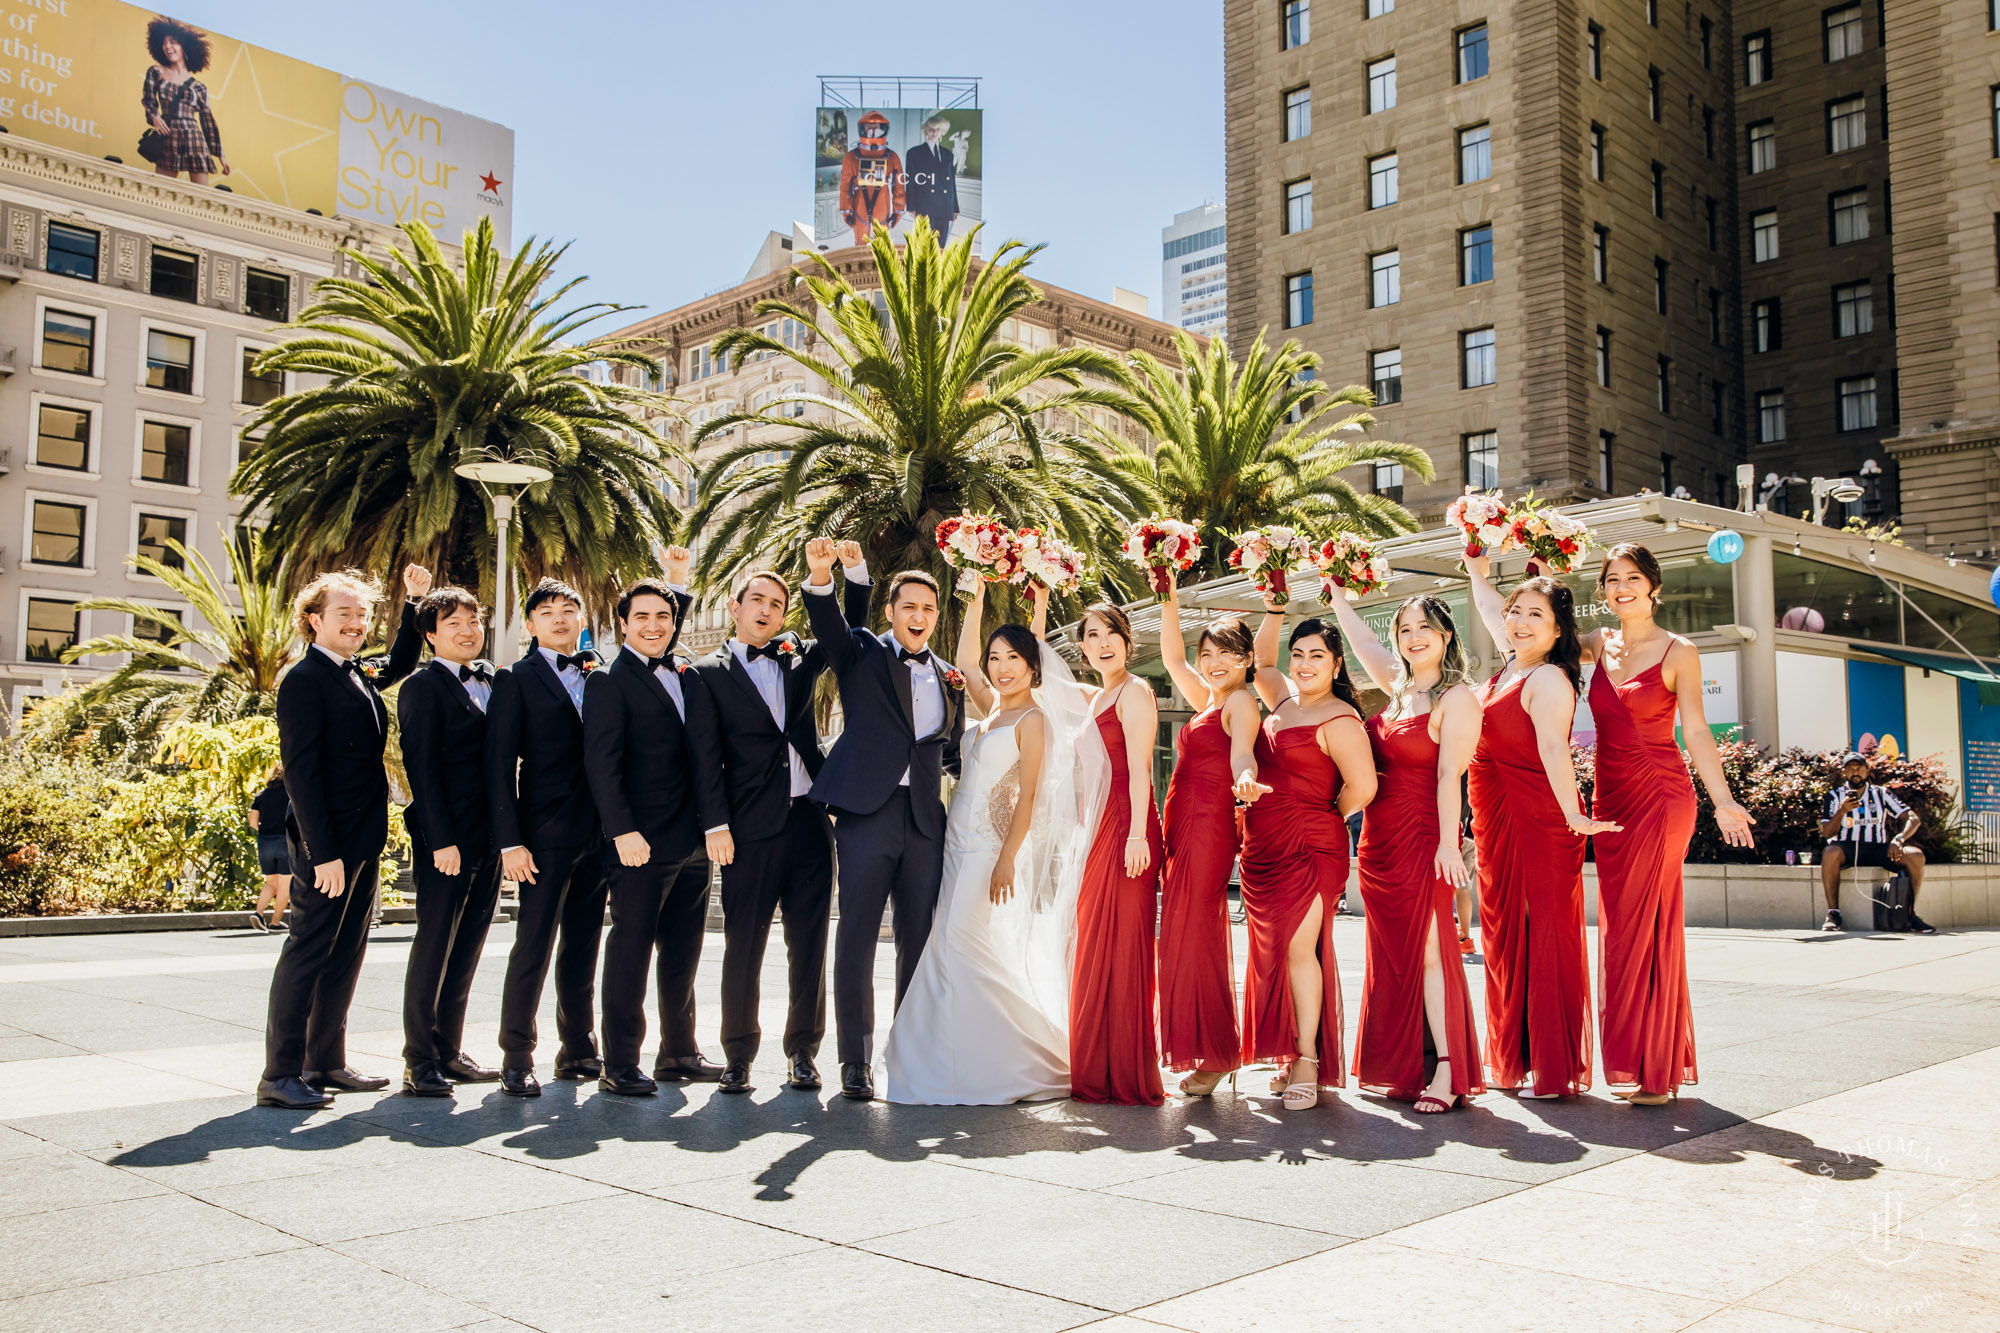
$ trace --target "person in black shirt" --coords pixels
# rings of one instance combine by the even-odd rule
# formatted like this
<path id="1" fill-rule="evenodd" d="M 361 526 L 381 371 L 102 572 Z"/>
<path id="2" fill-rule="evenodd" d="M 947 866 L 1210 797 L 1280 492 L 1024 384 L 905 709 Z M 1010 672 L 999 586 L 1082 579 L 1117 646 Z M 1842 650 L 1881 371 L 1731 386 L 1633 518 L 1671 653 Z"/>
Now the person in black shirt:
<path id="1" fill-rule="evenodd" d="M 264 880 L 253 913 L 253 920 L 260 930 L 274 930 L 283 919 L 289 907 L 290 893 L 290 866 L 285 833 L 289 802 L 284 786 L 282 762 L 274 765 L 265 785 L 251 803 L 247 821 L 256 837 L 259 865 Z M 268 922 L 263 914 L 268 904 L 272 909 Z"/>

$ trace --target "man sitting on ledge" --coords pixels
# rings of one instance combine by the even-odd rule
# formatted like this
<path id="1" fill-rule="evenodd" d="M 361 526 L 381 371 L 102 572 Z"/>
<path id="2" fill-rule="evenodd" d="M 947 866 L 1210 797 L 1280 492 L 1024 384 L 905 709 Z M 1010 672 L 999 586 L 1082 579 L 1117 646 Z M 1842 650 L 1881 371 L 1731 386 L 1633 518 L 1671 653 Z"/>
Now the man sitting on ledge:
<path id="1" fill-rule="evenodd" d="M 1827 839 L 1822 858 L 1822 884 L 1828 909 L 1822 931 L 1843 930 L 1842 916 L 1837 904 L 1840 873 L 1848 866 L 1907 870 L 1911 887 L 1910 929 L 1917 934 L 1935 934 L 1935 929 L 1916 914 L 1915 903 L 1926 865 L 1922 850 L 1906 842 L 1919 825 L 1918 815 L 1884 787 L 1870 782 L 1870 763 L 1862 754 L 1849 752 L 1841 761 L 1841 783 L 1829 795 L 1826 818 L 1820 822 L 1820 835 Z M 1888 829 L 1892 819 L 1901 826 L 1892 837 Z"/>

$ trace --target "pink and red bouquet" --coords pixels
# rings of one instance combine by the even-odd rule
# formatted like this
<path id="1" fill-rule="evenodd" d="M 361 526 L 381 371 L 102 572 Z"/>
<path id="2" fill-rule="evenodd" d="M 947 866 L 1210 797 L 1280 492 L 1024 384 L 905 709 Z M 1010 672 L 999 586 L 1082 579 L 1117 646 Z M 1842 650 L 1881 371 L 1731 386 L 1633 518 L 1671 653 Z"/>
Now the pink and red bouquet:
<path id="1" fill-rule="evenodd" d="M 1589 545 L 1589 531 L 1584 523 L 1536 500 L 1531 492 L 1510 509 L 1505 548 L 1524 550 L 1529 556 L 1526 573 L 1531 577 L 1544 572 L 1568 574 Z"/>
<path id="2" fill-rule="evenodd" d="M 1308 566 L 1313 560 L 1313 548 L 1305 536 L 1293 528 L 1274 525 L 1259 529 L 1252 529 L 1236 535 L 1228 561 L 1231 567 L 1250 573 L 1258 590 L 1269 594 L 1279 606 L 1286 605 L 1291 598 L 1286 575 L 1290 569 Z"/>
<path id="3" fill-rule="evenodd" d="M 1199 539 L 1199 530 L 1193 525 L 1179 520 L 1163 518 L 1156 515 L 1134 525 L 1121 548 L 1126 557 L 1147 572 L 1151 588 L 1159 600 L 1163 602 L 1173 597 L 1177 582 L 1177 574 L 1191 569 L 1201 557 L 1204 549 Z"/>
<path id="4" fill-rule="evenodd" d="M 1021 565 L 1028 580 L 1026 592 L 1033 599 L 1038 585 L 1058 592 L 1073 593 L 1081 586 L 1085 570 L 1085 562 L 1081 554 L 1060 539 L 1031 528 L 1023 528 L 1018 535 Z"/>
<path id="5" fill-rule="evenodd" d="M 1470 559 L 1495 553 L 1503 548 L 1508 534 L 1509 509 L 1497 492 L 1464 494 L 1450 503 L 1445 513 L 1446 522 L 1461 531 L 1466 556 Z"/>
<path id="6" fill-rule="evenodd" d="M 1322 578 L 1322 600 L 1331 603 L 1338 586 L 1349 601 L 1356 601 L 1379 590 L 1390 575 L 1388 560 L 1377 553 L 1369 542 L 1354 534 L 1340 534 L 1322 543 L 1312 559 Z"/>
<path id="7" fill-rule="evenodd" d="M 959 594 L 968 598 L 982 578 L 988 582 L 1017 582 L 1023 575 L 1020 538 L 1014 531 L 989 515 L 962 514 L 942 521 L 937 528 L 937 543 L 947 564 L 961 571 L 955 587 Z"/>

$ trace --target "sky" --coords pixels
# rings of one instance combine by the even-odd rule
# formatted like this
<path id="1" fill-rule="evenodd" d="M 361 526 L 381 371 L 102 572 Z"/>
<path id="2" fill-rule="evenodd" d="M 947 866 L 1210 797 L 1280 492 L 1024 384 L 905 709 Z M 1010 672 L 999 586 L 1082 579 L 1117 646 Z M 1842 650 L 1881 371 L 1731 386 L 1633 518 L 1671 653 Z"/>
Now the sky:
<path id="1" fill-rule="evenodd" d="M 173 0 L 176 18 L 503 124 L 514 130 L 513 234 L 573 242 L 562 272 L 589 275 L 585 296 L 663 311 L 740 281 L 766 234 L 811 218 L 812 138 L 821 75 L 979 76 L 985 123 L 986 253 L 1004 237 L 1047 244 L 1030 276 L 1106 301 L 1114 284 L 1145 294 L 1160 313 L 1160 231 L 1177 212 L 1223 197 L 1221 0 L 1017 0 L 1005 6 L 945 2 L 912 6 L 776 0 L 526 3 L 510 0 Z"/>

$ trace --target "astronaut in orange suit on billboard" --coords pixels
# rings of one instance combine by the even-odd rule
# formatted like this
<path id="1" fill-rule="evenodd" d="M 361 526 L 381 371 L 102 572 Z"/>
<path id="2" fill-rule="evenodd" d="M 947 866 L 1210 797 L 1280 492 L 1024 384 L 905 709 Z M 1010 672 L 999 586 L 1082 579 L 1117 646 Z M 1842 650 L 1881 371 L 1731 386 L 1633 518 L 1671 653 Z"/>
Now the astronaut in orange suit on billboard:
<path id="1" fill-rule="evenodd" d="M 873 110 L 859 118 L 857 146 L 846 153 L 842 161 L 838 198 L 843 221 L 853 229 L 855 245 L 866 245 L 874 227 L 894 228 L 906 210 L 905 179 L 900 156 L 888 146 L 889 118 Z"/>

